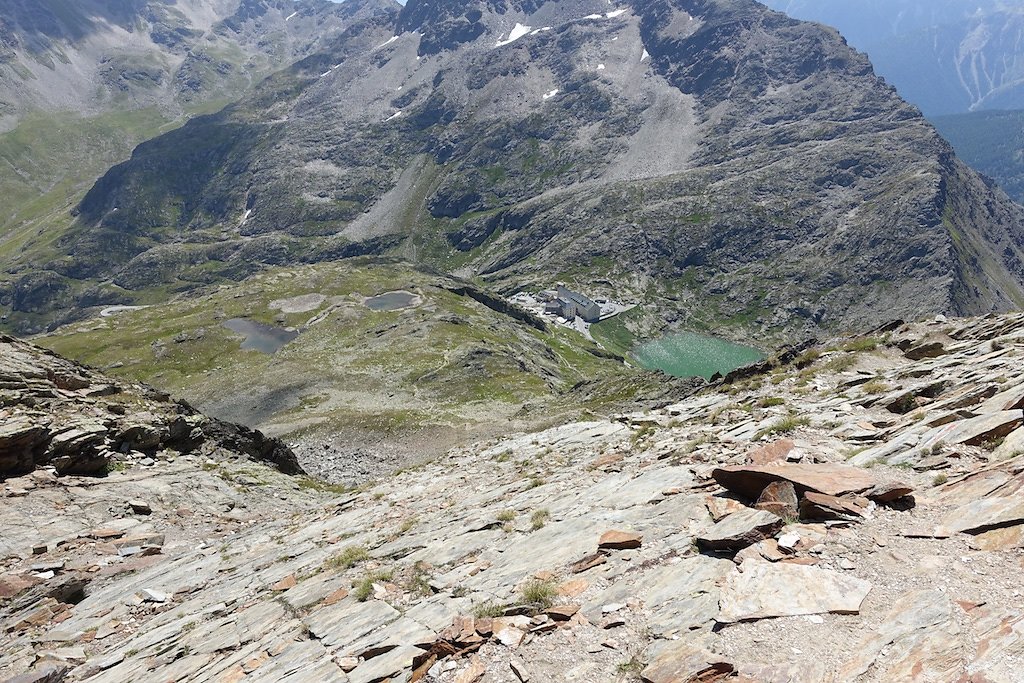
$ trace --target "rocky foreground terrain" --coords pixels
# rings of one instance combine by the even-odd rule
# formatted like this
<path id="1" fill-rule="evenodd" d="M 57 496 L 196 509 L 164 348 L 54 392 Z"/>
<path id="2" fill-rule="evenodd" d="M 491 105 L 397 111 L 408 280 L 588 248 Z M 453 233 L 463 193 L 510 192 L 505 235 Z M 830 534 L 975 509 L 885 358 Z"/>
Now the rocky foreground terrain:
<path id="1" fill-rule="evenodd" d="M 0 676 L 17 681 L 435 681 L 447 683 L 540 681 L 1015 681 L 1024 662 L 1020 576 L 1024 543 L 1024 509 L 1019 498 L 1024 457 L 1024 314 L 890 326 L 876 334 L 794 350 L 663 408 L 566 425 L 469 447 L 353 491 L 339 491 L 239 454 L 244 443 L 211 435 L 192 448 L 170 438 L 180 417 L 206 434 L 202 418 L 152 392 L 114 382 L 9 338 L 0 345 L 5 406 L 0 552 Z M 81 477 L 62 460 L 72 439 L 59 425 L 71 415 L 96 425 L 94 447 L 108 464 L 106 477 Z M 29 469 L 24 438 L 40 439 Z"/>

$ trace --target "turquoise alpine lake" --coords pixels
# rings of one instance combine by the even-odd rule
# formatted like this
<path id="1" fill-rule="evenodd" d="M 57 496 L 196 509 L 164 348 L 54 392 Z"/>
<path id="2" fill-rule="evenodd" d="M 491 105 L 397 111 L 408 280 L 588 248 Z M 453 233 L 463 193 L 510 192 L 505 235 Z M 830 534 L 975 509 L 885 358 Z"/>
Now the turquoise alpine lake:
<path id="1" fill-rule="evenodd" d="M 289 330 L 260 323 L 245 318 L 234 318 L 224 322 L 223 325 L 234 332 L 245 336 L 240 348 L 244 350 L 255 350 L 262 353 L 273 354 L 286 344 L 296 338 L 299 333 L 294 330 Z"/>
<path id="2" fill-rule="evenodd" d="M 676 377 L 690 377 L 699 376 L 709 379 L 716 373 L 725 374 L 742 366 L 762 360 L 764 356 L 756 349 L 724 340 L 688 332 L 672 334 L 643 344 L 633 350 L 632 354 L 639 364 L 646 369 L 659 370 Z"/>

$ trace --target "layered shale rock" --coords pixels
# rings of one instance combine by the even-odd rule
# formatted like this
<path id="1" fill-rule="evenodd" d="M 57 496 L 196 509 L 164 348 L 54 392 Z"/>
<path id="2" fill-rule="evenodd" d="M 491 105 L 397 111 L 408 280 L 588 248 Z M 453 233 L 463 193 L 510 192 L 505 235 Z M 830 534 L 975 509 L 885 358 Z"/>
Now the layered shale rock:
<path id="1" fill-rule="evenodd" d="M 768 360 L 759 372 L 658 409 L 575 423 L 458 449 L 431 463 L 349 492 L 290 477 L 247 459 L 159 458 L 150 467 L 133 461 L 104 478 L 58 477 L 45 467 L 5 483 L 0 581 L 0 675 L 41 676 L 58 666 L 67 681 L 177 680 L 474 681 L 614 680 L 627 669 L 649 682 L 753 680 L 848 681 L 1015 680 L 1014 660 L 1024 649 L 1017 596 L 1024 520 L 1018 501 L 1024 451 L 1001 452 L 1024 428 L 980 445 L 930 441 L 931 431 L 1014 409 L 1024 377 L 1024 314 L 891 326 L 879 336 L 835 340 L 788 362 Z M 768 496 L 801 500 L 796 515 L 783 519 L 753 506 Z M 938 358 L 908 360 L 900 345 L 941 342 L 948 352 Z M 910 394 L 914 404 L 908 412 L 891 411 L 894 398 Z M 81 377 L 83 369 L 51 359 L 54 367 Z M 819 517 L 820 509 L 852 510 L 858 513 Z"/>

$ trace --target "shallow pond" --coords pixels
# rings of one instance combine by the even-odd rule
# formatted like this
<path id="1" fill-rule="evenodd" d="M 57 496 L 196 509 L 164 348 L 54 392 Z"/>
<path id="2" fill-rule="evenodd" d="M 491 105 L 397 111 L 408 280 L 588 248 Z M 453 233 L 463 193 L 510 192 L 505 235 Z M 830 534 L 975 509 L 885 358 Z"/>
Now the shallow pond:
<path id="1" fill-rule="evenodd" d="M 402 309 L 410 306 L 415 302 L 418 297 L 412 293 L 404 291 L 394 291 L 367 298 L 364 302 L 367 307 L 375 311 L 389 311 Z"/>
<path id="2" fill-rule="evenodd" d="M 264 324 L 242 318 L 236 318 L 225 321 L 223 325 L 234 332 L 246 336 L 240 348 L 244 350 L 254 350 L 268 354 L 273 354 L 286 344 L 298 336 L 298 332 Z"/>
<path id="3" fill-rule="evenodd" d="M 763 355 L 756 349 L 724 340 L 688 332 L 682 332 L 669 335 L 642 345 L 633 350 L 633 355 L 642 367 L 649 369 L 657 369 L 678 377 L 700 376 L 709 378 L 716 373 L 725 374 L 732 370 L 763 359 Z"/>

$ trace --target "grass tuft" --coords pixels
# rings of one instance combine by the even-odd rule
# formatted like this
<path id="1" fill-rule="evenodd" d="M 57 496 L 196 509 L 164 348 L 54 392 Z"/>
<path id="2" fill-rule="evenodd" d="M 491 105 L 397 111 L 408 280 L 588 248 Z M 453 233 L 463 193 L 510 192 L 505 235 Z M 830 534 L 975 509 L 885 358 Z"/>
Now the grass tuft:
<path id="1" fill-rule="evenodd" d="M 390 571 L 383 570 L 367 573 L 363 578 L 353 585 L 352 595 L 358 602 L 364 602 L 373 594 L 373 584 L 385 581 L 389 581 L 394 573 Z"/>
<path id="2" fill-rule="evenodd" d="M 533 512 L 531 516 L 531 529 L 535 531 L 543 528 L 550 517 L 550 512 L 546 509 L 538 509 Z"/>
<path id="3" fill-rule="evenodd" d="M 552 606 L 557 593 L 557 588 L 554 581 L 550 580 L 532 579 L 524 585 L 520 591 L 521 601 L 539 612 Z"/>
<path id="4" fill-rule="evenodd" d="M 349 546 L 336 555 L 325 561 L 324 566 L 329 569 L 347 569 L 369 559 L 369 551 L 363 546 Z"/>
<path id="5" fill-rule="evenodd" d="M 755 434 L 755 440 L 759 439 L 765 436 L 777 434 L 785 434 L 790 433 L 802 426 L 808 426 L 810 423 L 810 418 L 804 417 L 788 416 L 773 423 Z"/>

